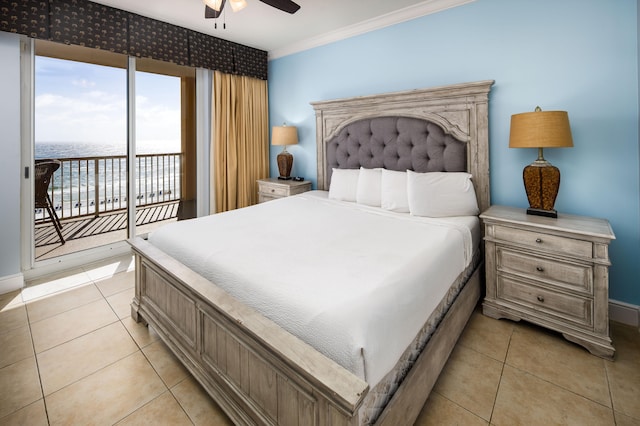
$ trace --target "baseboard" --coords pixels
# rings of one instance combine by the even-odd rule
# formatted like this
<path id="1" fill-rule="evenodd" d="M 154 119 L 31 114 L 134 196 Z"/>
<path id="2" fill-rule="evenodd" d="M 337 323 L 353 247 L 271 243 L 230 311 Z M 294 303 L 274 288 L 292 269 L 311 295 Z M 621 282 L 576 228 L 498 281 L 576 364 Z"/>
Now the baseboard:
<path id="1" fill-rule="evenodd" d="M 617 322 L 636 327 L 640 327 L 640 306 L 630 304 L 610 299 L 609 302 L 609 319 Z"/>
<path id="2" fill-rule="evenodd" d="M 13 275 L 4 277 L 0 277 L 0 294 L 4 294 L 13 291 L 21 289 L 24 287 L 24 275 L 21 273 Z"/>

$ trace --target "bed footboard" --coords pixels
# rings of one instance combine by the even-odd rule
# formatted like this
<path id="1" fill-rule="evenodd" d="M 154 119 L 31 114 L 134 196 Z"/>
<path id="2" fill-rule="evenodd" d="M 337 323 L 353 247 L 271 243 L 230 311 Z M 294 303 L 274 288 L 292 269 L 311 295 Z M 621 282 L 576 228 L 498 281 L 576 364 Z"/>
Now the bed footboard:
<path id="1" fill-rule="evenodd" d="M 236 424 L 293 425 L 355 425 L 359 424 L 358 409 L 369 388 L 366 383 L 291 334 L 230 296 L 213 284 L 142 239 L 137 238 L 130 241 L 136 257 L 136 280 L 135 297 L 132 303 L 132 317 L 137 321 L 143 321 L 151 325 L 180 360 Z"/>

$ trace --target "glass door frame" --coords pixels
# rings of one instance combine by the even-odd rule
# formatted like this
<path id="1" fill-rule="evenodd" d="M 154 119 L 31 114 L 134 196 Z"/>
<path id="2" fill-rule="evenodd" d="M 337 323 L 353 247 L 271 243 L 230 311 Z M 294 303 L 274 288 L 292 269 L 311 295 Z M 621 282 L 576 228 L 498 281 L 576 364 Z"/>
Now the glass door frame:
<path id="1" fill-rule="evenodd" d="M 34 165 L 35 149 L 34 132 L 35 126 L 35 41 L 24 36 L 21 41 L 21 163 L 24 176 L 21 180 L 21 267 L 25 281 L 31 280 L 58 271 L 71 269 L 112 257 L 131 254 L 131 249 L 127 241 L 122 241 L 42 260 L 35 260 L 34 199 L 34 183 L 31 177 Z M 200 155 L 209 151 L 210 115 L 203 118 L 201 113 L 196 109 L 195 125 L 196 129 L 196 186 L 197 196 L 205 195 L 205 203 L 197 198 L 197 210 L 198 216 L 209 214 L 209 155 Z M 135 84 L 136 58 L 129 56 L 127 62 L 127 152 L 128 200 L 134 199 L 128 195 L 136 193 L 135 164 L 136 157 L 135 106 Z M 203 105 L 202 99 L 210 99 L 210 82 L 207 81 L 211 74 L 208 70 L 196 70 L 195 95 L 197 108 Z M 135 203 L 127 203 L 127 230 L 129 238 L 135 234 L 135 217 L 136 207 Z"/>

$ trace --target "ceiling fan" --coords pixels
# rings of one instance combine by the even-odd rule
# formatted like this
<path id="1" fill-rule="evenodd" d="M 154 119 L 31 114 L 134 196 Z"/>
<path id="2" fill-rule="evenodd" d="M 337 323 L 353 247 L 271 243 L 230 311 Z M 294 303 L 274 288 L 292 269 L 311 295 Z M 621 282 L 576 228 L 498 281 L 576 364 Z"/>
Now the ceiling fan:
<path id="1" fill-rule="evenodd" d="M 205 7 L 205 18 L 218 18 L 222 12 L 226 2 L 226 0 L 203 0 Z M 259 0 L 262 2 L 273 7 L 288 13 L 292 14 L 296 12 L 300 9 L 300 6 L 291 0 Z M 246 0 L 228 0 L 234 12 L 241 10 L 247 6 Z"/>

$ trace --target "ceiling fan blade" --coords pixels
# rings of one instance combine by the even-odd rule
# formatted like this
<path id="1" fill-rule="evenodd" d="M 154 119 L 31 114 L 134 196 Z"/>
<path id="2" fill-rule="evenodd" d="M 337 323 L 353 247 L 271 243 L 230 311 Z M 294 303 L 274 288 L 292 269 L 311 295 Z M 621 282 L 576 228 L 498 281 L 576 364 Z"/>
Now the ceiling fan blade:
<path id="1" fill-rule="evenodd" d="M 300 6 L 294 2 L 290 0 L 259 0 L 262 2 L 273 7 L 288 13 L 293 14 L 299 10 Z"/>
<path id="2" fill-rule="evenodd" d="M 206 19 L 213 18 L 218 18 L 221 14 L 224 8 L 226 0 L 222 0 L 222 1 L 219 12 L 214 9 L 209 7 L 210 6 L 205 6 L 205 17 Z"/>

